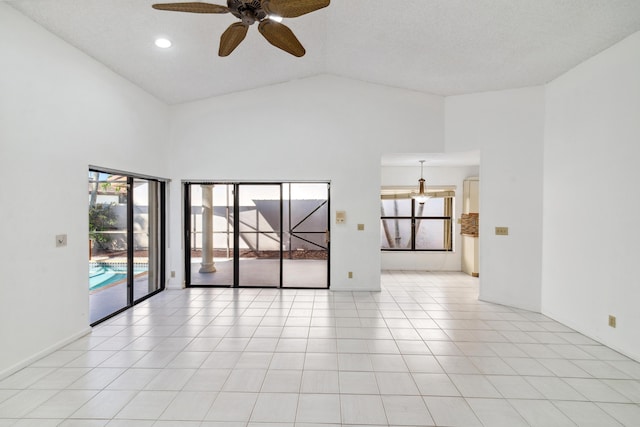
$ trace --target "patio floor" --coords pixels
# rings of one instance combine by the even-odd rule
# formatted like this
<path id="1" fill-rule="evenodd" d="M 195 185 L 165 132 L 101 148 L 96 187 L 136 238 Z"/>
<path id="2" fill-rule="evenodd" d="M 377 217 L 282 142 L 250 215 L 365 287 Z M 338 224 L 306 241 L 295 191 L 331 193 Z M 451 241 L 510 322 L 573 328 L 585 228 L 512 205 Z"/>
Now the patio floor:
<path id="1" fill-rule="evenodd" d="M 304 288 L 327 288 L 327 260 L 285 260 L 283 262 L 283 287 Z M 240 286 L 261 287 L 279 287 L 279 259 L 240 259 Z M 213 273 L 199 273 L 200 262 L 191 263 L 191 285 L 198 285 L 231 286 L 233 282 L 233 259 L 215 259 L 215 266 L 217 271 Z"/>
<path id="2" fill-rule="evenodd" d="M 108 286 L 99 290 L 90 293 L 90 322 L 93 323 L 127 306 L 127 284 L 125 280 L 116 284 Z M 134 300 L 139 299 L 150 293 L 148 289 L 148 274 L 139 274 L 134 280 Z"/>

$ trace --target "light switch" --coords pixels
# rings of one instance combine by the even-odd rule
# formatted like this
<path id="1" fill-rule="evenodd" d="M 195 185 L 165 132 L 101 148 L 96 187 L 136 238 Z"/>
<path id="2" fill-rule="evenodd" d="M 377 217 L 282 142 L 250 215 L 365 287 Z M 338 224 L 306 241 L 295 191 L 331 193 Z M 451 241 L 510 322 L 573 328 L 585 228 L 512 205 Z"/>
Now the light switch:
<path id="1" fill-rule="evenodd" d="M 336 211 L 336 224 L 342 224 L 346 222 L 346 212 L 344 211 Z"/>
<path id="2" fill-rule="evenodd" d="M 365 227 L 365 225 L 363 224 L 358 224 L 357 227 L 358 231 L 364 231 Z"/>

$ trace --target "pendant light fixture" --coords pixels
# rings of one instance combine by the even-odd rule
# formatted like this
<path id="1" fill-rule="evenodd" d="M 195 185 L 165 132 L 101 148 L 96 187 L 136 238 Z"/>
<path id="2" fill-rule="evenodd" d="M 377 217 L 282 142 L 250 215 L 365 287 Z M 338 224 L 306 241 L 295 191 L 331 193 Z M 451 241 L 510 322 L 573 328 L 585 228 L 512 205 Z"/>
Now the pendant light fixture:
<path id="1" fill-rule="evenodd" d="M 423 168 L 425 160 L 420 160 L 421 168 L 421 173 L 419 181 L 419 189 L 418 194 L 414 194 L 413 197 L 417 203 L 418 202 L 422 206 L 429 198 L 425 191 L 425 180 L 423 177 Z"/>

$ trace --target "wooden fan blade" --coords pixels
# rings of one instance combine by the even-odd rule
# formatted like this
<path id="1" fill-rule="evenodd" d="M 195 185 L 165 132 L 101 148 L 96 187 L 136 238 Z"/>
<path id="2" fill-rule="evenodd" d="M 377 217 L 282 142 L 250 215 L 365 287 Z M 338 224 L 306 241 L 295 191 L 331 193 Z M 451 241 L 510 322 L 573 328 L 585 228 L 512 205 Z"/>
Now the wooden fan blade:
<path id="1" fill-rule="evenodd" d="M 225 6 L 200 2 L 186 2 L 184 3 L 177 3 L 155 4 L 151 5 L 154 9 L 161 10 L 183 12 L 207 14 L 217 14 L 228 13 L 229 9 Z"/>
<path id="2" fill-rule="evenodd" d="M 290 29 L 283 24 L 272 21 L 268 19 L 266 19 L 259 23 L 259 32 L 273 45 L 297 57 L 303 56 L 306 52 L 304 48 Z"/>
<path id="3" fill-rule="evenodd" d="M 284 18 L 288 18 L 297 17 L 317 10 L 329 6 L 331 0 L 264 0 L 263 2 L 264 6 L 270 13 L 278 15 Z"/>
<path id="4" fill-rule="evenodd" d="M 219 49 L 219 56 L 224 57 L 228 56 L 244 39 L 247 33 L 248 28 L 249 27 L 240 22 L 232 24 L 224 32 L 221 37 Z"/>

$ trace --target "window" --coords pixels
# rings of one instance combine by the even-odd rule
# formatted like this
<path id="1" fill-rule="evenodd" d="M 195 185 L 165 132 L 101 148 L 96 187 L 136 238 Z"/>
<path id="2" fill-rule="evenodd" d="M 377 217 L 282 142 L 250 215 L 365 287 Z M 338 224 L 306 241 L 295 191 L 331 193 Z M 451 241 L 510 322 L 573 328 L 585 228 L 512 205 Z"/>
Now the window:
<path id="1" fill-rule="evenodd" d="M 423 204 L 418 203 L 405 192 L 386 190 L 381 196 L 381 249 L 387 251 L 452 251 L 453 219 L 453 191 L 437 192 Z"/>

